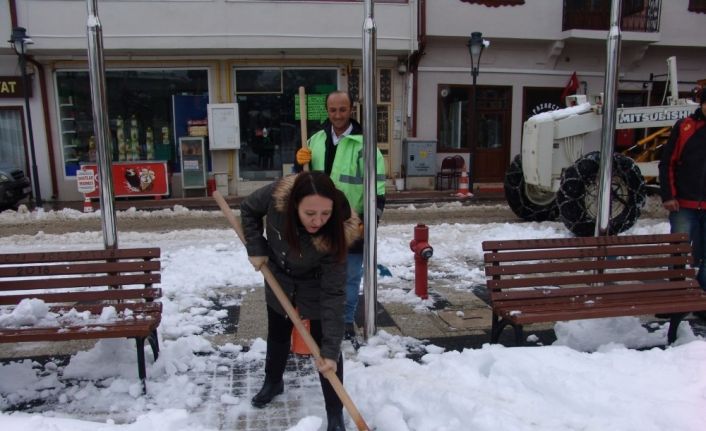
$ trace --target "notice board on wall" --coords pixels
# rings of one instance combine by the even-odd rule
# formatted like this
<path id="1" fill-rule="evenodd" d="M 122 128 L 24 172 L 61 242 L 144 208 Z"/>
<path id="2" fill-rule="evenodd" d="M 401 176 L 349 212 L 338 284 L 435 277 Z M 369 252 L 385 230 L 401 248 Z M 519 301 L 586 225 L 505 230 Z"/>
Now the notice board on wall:
<path id="1" fill-rule="evenodd" d="M 209 134 L 210 150 L 231 150 L 240 148 L 240 138 L 239 115 L 238 107 L 237 103 L 227 103 L 225 104 L 208 104 L 208 120 Z"/>

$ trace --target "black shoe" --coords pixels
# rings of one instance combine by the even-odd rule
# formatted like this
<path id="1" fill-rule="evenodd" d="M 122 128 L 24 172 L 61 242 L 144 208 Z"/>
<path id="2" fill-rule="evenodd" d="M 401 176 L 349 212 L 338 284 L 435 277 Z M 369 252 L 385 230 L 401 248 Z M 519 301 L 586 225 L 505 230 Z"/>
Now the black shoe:
<path id="1" fill-rule="evenodd" d="M 272 401 L 275 396 L 283 393 L 283 381 L 281 380 L 278 382 L 265 382 L 259 392 L 252 398 L 251 402 L 252 406 L 258 408 L 262 408 Z"/>
<path id="2" fill-rule="evenodd" d="M 342 411 L 337 413 L 327 413 L 327 431 L 345 431 L 345 426 Z"/>
<path id="3" fill-rule="evenodd" d="M 355 339 L 356 335 L 355 328 L 353 323 L 346 323 L 345 326 L 344 339 L 349 340 Z"/>

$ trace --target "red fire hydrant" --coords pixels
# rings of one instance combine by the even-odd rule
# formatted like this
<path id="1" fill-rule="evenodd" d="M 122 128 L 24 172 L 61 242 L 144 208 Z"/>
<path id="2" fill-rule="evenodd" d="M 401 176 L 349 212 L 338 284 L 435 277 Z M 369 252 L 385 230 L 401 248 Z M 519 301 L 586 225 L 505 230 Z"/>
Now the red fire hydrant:
<path id="1" fill-rule="evenodd" d="M 427 226 L 423 224 L 417 224 L 414 230 L 414 238 L 410 243 L 410 249 L 414 252 L 415 266 L 415 294 L 423 299 L 428 299 L 428 260 L 433 256 L 433 249 L 428 242 L 429 235 Z"/>

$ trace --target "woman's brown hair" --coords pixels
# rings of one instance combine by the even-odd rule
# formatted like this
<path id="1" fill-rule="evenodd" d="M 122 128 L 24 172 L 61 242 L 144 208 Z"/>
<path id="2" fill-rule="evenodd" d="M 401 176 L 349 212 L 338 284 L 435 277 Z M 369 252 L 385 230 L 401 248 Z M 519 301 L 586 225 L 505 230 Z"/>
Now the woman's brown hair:
<path id="1" fill-rule="evenodd" d="M 345 237 L 344 224 L 345 220 L 350 217 L 350 210 L 344 195 L 335 186 L 333 182 L 326 174 L 319 172 L 302 172 L 296 177 L 288 199 L 286 213 L 286 220 L 284 228 L 284 237 L 292 250 L 299 251 L 301 247 L 299 240 L 298 229 L 301 224 L 298 213 L 298 207 L 304 198 L 311 195 L 317 195 L 330 199 L 333 203 L 331 216 L 315 235 L 322 237 L 333 255 L 341 262 L 345 260 L 347 253 L 347 246 Z"/>

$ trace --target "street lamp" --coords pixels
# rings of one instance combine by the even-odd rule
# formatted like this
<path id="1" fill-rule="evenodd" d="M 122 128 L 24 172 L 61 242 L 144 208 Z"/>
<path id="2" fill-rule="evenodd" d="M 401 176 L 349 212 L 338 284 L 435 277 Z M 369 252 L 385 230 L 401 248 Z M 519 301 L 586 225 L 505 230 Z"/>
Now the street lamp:
<path id="1" fill-rule="evenodd" d="M 30 86 L 26 68 L 26 46 L 35 42 L 28 36 L 25 28 L 21 27 L 14 27 L 12 31 L 11 38 L 8 42 L 11 43 L 13 48 L 17 54 L 19 59 L 20 69 L 22 76 L 24 100 L 27 120 L 31 162 L 32 180 L 32 184 L 34 189 L 35 207 L 42 208 L 42 202 L 36 161 L 34 141 L 29 99 L 29 92 Z"/>
<path id="2" fill-rule="evenodd" d="M 469 162 L 469 190 L 473 191 L 473 160 L 474 152 L 477 147 L 478 128 L 477 101 L 477 92 L 476 83 L 479 70 L 480 60 L 484 49 L 489 43 L 482 38 L 482 32 L 472 32 L 467 45 L 471 59 L 471 68 L 473 91 L 473 108 L 472 127 L 474 138 L 473 136 L 470 143 Z"/>

